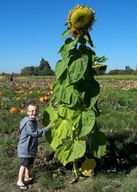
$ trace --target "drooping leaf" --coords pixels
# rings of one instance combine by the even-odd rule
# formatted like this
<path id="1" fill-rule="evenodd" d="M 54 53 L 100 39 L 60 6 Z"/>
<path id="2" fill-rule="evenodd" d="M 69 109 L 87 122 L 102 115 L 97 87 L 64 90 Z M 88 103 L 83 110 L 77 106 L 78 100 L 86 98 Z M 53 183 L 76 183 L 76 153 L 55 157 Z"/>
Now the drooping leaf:
<path id="1" fill-rule="evenodd" d="M 63 47 L 61 53 L 61 55 L 63 59 L 66 64 L 66 66 L 69 66 L 70 61 L 71 63 L 72 58 L 76 59 L 77 57 L 76 47 L 71 48 L 71 50 L 65 49 L 65 47 Z"/>
<path id="2" fill-rule="evenodd" d="M 62 117 L 67 119 L 71 119 L 71 118 L 73 115 L 75 111 L 76 110 L 73 110 L 69 108 L 62 104 L 63 105 L 59 105 L 58 110 L 58 114 Z"/>
<path id="3" fill-rule="evenodd" d="M 52 106 L 48 106 L 45 110 L 43 114 L 43 118 L 42 121 L 44 122 L 42 122 L 45 127 L 47 126 L 51 127 L 49 126 L 54 126 L 56 121 L 58 118 L 58 114 L 57 110 L 54 110 L 56 109 Z"/>
<path id="4" fill-rule="evenodd" d="M 85 72 L 87 68 L 88 62 L 88 56 L 86 55 L 82 55 L 81 57 L 74 61 L 72 63 L 68 71 L 68 75 L 69 77 L 70 83 L 74 83 L 79 81 L 84 75 Z"/>
<path id="5" fill-rule="evenodd" d="M 54 90 L 54 93 L 52 101 L 56 100 L 60 101 L 61 100 L 62 102 L 63 99 L 62 94 L 64 91 L 69 85 L 68 79 L 67 81 L 66 79 L 61 81 L 60 80 L 55 84 L 54 88 L 53 92 Z"/>
<path id="6" fill-rule="evenodd" d="M 64 84 L 60 86 L 59 95 L 59 99 L 63 102 L 67 104 L 70 104 L 70 99 L 74 89 L 73 86 L 64 86 Z"/>
<path id="7" fill-rule="evenodd" d="M 91 140 L 90 143 L 91 141 L 90 147 L 91 153 L 92 153 L 94 157 L 100 158 L 105 155 L 106 151 L 106 137 L 104 133 L 100 131 L 96 131 L 92 133 L 90 139 Z"/>
<path id="8" fill-rule="evenodd" d="M 85 110 L 81 111 L 79 110 L 75 112 L 72 118 L 73 124 L 75 128 L 75 132 L 76 136 L 78 136 L 80 138 L 86 135 L 93 129 L 95 122 L 95 112 L 92 110 Z"/>
<path id="9" fill-rule="evenodd" d="M 65 139 L 70 136 L 70 135 L 72 131 L 72 122 L 71 122 L 67 120 L 62 118 L 58 118 L 57 122 L 56 123 L 56 129 L 53 129 L 52 136 L 52 141 L 50 141 L 51 146 L 55 151 L 59 144 L 60 145 L 62 143 L 62 139 Z M 50 137 L 48 136 L 47 140 L 48 139 L 49 142 Z"/>
<path id="10" fill-rule="evenodd" d="M 73 85 L 70 85 L 66 86 L 60 85 L 60 89 L 58 93 L 59 97 L 59 100 L 66 104 L 68 107 L 72 107 L 78 102 L 79 102 L 80 99 L 79 94 L 77 91 L 77 90 L 74 89 Z"/>
<path id="11" fill-rule="evenodd" d="M 57 138 L 56 130 L 51 130 L 53 131 L 48 132 L 48 134 L 46 134 L 47 141 L 49 142 L 54 151 L 55 151 L 57 147 L 61 144 L 62 144 L 62 140 L 58 137 Z"/>
<path id="12" fill-rule="evenodd" d="M 61 53 L 61 55 L 66 65 L 67 66 L 70 60 L 70 51 L 63 50 Z"/>
<path id="13" fill-rule="evenodd" d="M 65 41 L 64 45 L 62 46 L 61 47 L 58 53 L 60 53 L 61 55 L 61 53 L 65 48 L 64 49 L 65 45 L 72 43 L 70 42 L 73 42 L 73 39 L 71 38 L 67 38 Z"/>
<path id="14" fill-rule="evenodd" d="M 63 59 L 67 66 L 70 60 L 71 60 L 72 56 L 75 56 L 76 54 L 76 47 L 72 47 L 71 50 L 66 49 L 64 45 L 60 51 L 60 53 Z"/>
<path id="15" fill-rule="evenodd" d="M 84 99 L 84 103 L 85 103 L 87 108 L 92 108 L 95 104 L 97 101 L 100 90 L 100 86 L 98 82 L 94 80 L 91 81 L 85 84 L 85 88 Z"/>
<path id="16" fill-rule="evenodd" d="M 93 63 L 95 59 L 94 59 L 96 54 L 90 47 L 86 47 L 88 46 L 82 44 L 82 45 L 79 46 L 79 49 L 82 53 L 87 55 L 88 57 L 88 62 L 92 67 L 92 63 Z"/>
<path id="17" fill-rule="evenodd" d="M 81 98 L 79 93 L 75 88 L 72 94 L 71 93 L 70 103 L 65 105 L 68 107 L 71 108 L 73 107 L 74 108 L 80 104 L 81 104 Z"/>
<path id="18" fill-rule="evenodd" d="M 57 147 L 62 143 L 62 139 L 66 138 L 68 134 L 69 136 L 72 129 L 72 127 L 71 123 L 66 120 L 62 118 L 58 117 L 58 121 L 57 119 L 55 126 L 56 126 L 56 128 L 50 131 L 49 130 L 47 135 L 46 133 L 47 142 L 48 141 L 53 149 L 56 150 Z"/>
<path id="19" fill-rule="evenodd" d="M 65 137 L 69 136 L 72 130 L 72 123 L 69 121 L 65 119 L 61 119 L 60 123 L 57 129 L 56 130 L 56 137 L 57 137 L 61 140 L 67 138 Z"/>
<path id="20" fill-rule="evenodd" d="M 55 71 L 56 79 L 58 80 L 66 69 L 66 67 L 67 67 L 65 62 L 63 60 L 59 60 L 56 64 Z"/>
<path id="21" fill-rule="evenodd" d="M 59 51 L 60 54 L 62 54 L 62 52 L 69 52 L 75 45 L 76 47 L 77 42 L 78 44 L 79 37 L 77 37 L 73 40 L 72 38 L 67 38 L 64 45 L 63 45 Z"/>
<path id="22" fill-rule="evenodd" d="M 64 145 L 64 144 L 59 145 L 55 152 L 55 153 L 57 157 L 64 166 L 68 163 L 74 161 L 74 160 L 79 158 L 83 156 L 85 152 L 86 148 L 86 144 L 85 141 L 76 141 L 72 142 L 69 142 Z"/>

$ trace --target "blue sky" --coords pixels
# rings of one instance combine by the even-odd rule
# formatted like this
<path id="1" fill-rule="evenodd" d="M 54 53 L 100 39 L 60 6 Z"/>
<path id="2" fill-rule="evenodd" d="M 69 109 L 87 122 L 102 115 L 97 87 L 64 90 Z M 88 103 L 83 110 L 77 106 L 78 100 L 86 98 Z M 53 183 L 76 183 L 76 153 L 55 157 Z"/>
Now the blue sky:
<path id="1" fill-rule="evenodd" d="M 42 58 L 49 62 L 50 66 L 54 70 L 56 64 L 60 57 L 58 52 L 65 40 L 60 38 L 62 34 L 66 29 L 65 25 L 69 11 L 74 8 L 76 4 L 90 6 L 96 13 L 96 17 L 97 19 L 90 34 L 96 48 L 94 50 L 97 56 L 105 56 L 109 59 L 106 63 L 108 67 L 107 71 L 115 69 L 125 69 L 126 65 L 135 70 L 137 67 L 137 16 L 136 12 L 137 8 L 137 0 L 65 0 L 52 0 L 48 1 L 44 0 L 0 0 L 0 66 L 0 73 L 20 73 L 21 69 L 27 66 L 39 66 L 40 62 Z"/>

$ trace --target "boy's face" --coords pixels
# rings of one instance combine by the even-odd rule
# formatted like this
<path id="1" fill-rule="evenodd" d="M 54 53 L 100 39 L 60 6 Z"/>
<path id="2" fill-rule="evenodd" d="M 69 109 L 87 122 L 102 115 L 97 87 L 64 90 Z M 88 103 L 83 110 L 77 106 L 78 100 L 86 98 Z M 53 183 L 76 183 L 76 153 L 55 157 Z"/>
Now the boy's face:
<path id="1" fill-rule="evenodd" d="M 28 108 L 27 112 L 28 116 L 32 118 L 36 118 L 39 112 L 38 107 L 36 106 L 29 105 Z"/>

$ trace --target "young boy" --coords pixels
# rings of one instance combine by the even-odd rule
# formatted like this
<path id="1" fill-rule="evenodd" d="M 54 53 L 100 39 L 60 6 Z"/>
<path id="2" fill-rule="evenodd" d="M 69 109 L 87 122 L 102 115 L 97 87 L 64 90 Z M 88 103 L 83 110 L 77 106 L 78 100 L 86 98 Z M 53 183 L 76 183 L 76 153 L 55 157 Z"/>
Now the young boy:
<path id="1" fill-rule="evenodd" d="M 41 130 L 37 130 L 37 126 L 38 124 L 36 118 L 39 112 L 38 106 L 37 103 L 33 102 L 32 102 L 28 104 L 27 110 L 27 114 L 28 116 L 23 118 L 20 123 L 20 132 L 21 132 L 19 141 L 18 146 L 18 156 L 20 161 L 20 165 L 17 183 L 17 187 L 21 190 L 24 191 L 28 189 L 28 184 L 32 183 L 33 179 L 32 177 L 31 179 L 30 172 L 31 166 L 34 162 L 34 159 L 36 155 L 38 146 L 38 138 L 43 136 L 49 129 L 47 128 L 42 128 Z"/>

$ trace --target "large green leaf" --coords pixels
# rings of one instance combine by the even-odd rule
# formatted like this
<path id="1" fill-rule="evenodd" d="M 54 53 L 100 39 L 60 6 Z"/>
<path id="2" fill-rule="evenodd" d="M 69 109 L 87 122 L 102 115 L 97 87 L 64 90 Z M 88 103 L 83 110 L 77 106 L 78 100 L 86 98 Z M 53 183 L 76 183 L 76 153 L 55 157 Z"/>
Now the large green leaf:
<path id="1" fill-rule="evenodd" d="M 94 62 L 95 56 L 96 55 L 94 51 L 89 47 L 87 47 L 87 46 L 82 44 L 82 45 L 79 46 L 79 49 L 82 53 L 87 55 L 88 57 L 88 61 L 91 66 L 93 62 Z"/>
<path id="2" fill-rule="evenodd" d="M 59 105 L 58 110 L 58 114 L 62 117 L 68 119 L 70 119 L 73 115 L 75 111 L 76 110 L 73 110 L 69 108 L 62 104 L 63 105 Z"/>
<path id="3" fill-rule="evenodd" d="M 56 130 L 56 138 L 57 136 L 60 140 L 64 139 L 71 134 L 72 130 L 72 123 L 69 121 L 65 119 L 61 119 L 60 123 L 57 129 Z"/>
<path id="4" fill-rule="evenodd" d="M 76 47 L 75 47 L 70 50 L 69 51 L 65 49 L 61 52 L 61 55 L 63 59 L 67 66 L 71 65 L 68 63 L 70 63 L 77 58 L 77 54 L 78 54 L 76 51 Z"/>
<path id="5" fill-rule="evenodd" d="M 64 166 L 68 163 L 74 161 L 76 159 L 81 158 L 84 154 L 86 149 L 86 145 L 85 141 L 75 141 L 73 142 L 69 142 L 64 145 L 64 144 L 59 145 L 56 149 L 55 153 L 57 157 Z"/>
<path id="6" fill-rule="evenodd" d="M 94 108 L 94 106 L 96 103 L 97 102 L 100 90 L 100 86 L 98 82 L 96 80 L 92 80 L 88 81 L 83 79 L 84 80 L 82 80 L 75 86 L 77 90 L 78 91 L 80 96 L 83 101 L 83 105 L 87 106 L 85 107 L 90 109 Z"/>
<path id="7" fill-rule="evenodd" d="M 98 96 L 93 96 L 95 97 L 91 98 L 89 107 L 87 108 L 91 109 L 95 109 L 96 111 L 97 103 L 99 95 L 96 95 Z M 96 105 L 96 106 L 95 107 L 95 105 Z"/>
<path id="8" fill-rule="evenodd" d="M 65 52 L 66 51 L 70 51 L 72 48 L 72 47 L 76 46 L 77 42 L 78 44 L 79 37 L 77 37 L 69 43 L 66 43 L 64 47 Z M 67 42 L 67 41 L 66 40 L 66 42 Z"/>
<path id="9" fill-rule="evenodd" d="M 57 81 L 58 80 L 66 69 L 66 67 L 67 67 L 65 62 L 63 60 L 59 60 L 56 64 L 55 69 L 55 73 Z"/>
<path id="10" fill-rule="evenodd" d="M 58 145 L 62 143 L 62 139 L 67 139 L 65 138 L 69 137 L 72 132 L 72 122 L 71 122 L 67 120 L 62 118 L 58 118 L 57 122 L 56 123 L 56 129 L 53 130 L 52 135 L 52 141 L 50 142 L 51 144 L 51 146 L 55 151 L 56 149 L 58 146 Z M 50 136 L 48 139 L 49 141 Z"/>
<path id="11" fill-rule="evenodd" d="M 73 40 L 72 38 L 67 38 L 64 45 L 63 45 L 59 51 L 60 54 L 62 55 L 63 52 L 69 52 L 75 45 L 76 47 L 77 42 L 78 44 L 79 37 L 77 37 Z"/>
<path id="12" fill-rule="evenodd" d="M 59 95 L 59 100 L 60 100 L 65 103 L 70 104 L 70 99 L 74 89 L 73 86 L 67 86 L 67 87 L 63 85 L 60 86 Z"/>
<path id="13" fill-rule="evenodd" d="M 92 133 L 90 139 L 91 140 L 90 143 L 91 143 L 90 147 L 91 153 L 92 153 L 94 157 L 101 158 L 104 154 L 105 156 L 106 150 L 106 137 L 104 133 L 100 131 L 96 131 Z"/>
<path id="14" fill-rule="evenodd" d="M 68 107 L 71 108 L 73 107 L 74 109 L 76 106 L 81 105 L 81 101 L 82 103 L 81 98 L 81 97 L 79 93 L 75 88 L 72 94 L 70 99 L 70 103 L 65 105 Z"/>
<path id="15" fill-rule="evenodd" d="M 63 50 L 61 53 L 61 55 L 63 59 L 66 64 L 67 66 L 70 60 L 70 51 Z"/>
<path id="16" fill-rule="evenodd" d="M 74 83 L 77 82 L 83 77 L 88 65 L 88 56 L 86 55 L 82 55 L 81 57 L 72 62 L 72 63 L 69 68 L 68 72 L 68 76 L 70 81 L 70 83 Z"/>
<path id="17" fill-rule="evenodd" d="M 98 98 L 98 97 L 100 90 L 100 86 L 98 82 L 94 80 L 91 81 L 86 83 L 85 81 L 85 88 L 84 99 L 84 103 L 85 103 L 87 108 L 92 108 L 95 104 Z"/>
<path id="18" fill-rule="evenodd" d="M 61 144 L 62 144 L 62 140 L 57 136 L 56 131 L 58 130 L 52 130 L 50 133 L 46 134 L 47 141 L 49 142 L 54 151 L 55 151 L 57 147 Z M 49 134 L 50 134 L 50 135 L 49 136 Z M 51 138 L 51 139 L 50 140 L 50 138 Z"/>
<path id="19" fill-rule="evenodd" d="M 61 55 L 66 64 L 66 66 L 69 62 L 73 54 L 74 56 L 76 53 L 76 47 L 78 46 L 76 46 L 78 42 L 78 37 L 74 40 L 70 38 L 67 39 L 64 46 L 61 47 L 60 52 Z"/>
<path id="20" fill-rule="evenodd" d="M 48 131 L 48 134 L 46 134 L 47 141 L 48 141 L 53 149 L 54 149 L 55 151 L 58 146 L 59 145 L 62 143 L 62 139 L 66 138 L 68 134 L 69 136 L 72 129 L 72 125 L 66 120 L 59 117 L 58 118 L 55 125 L 56 127 L 57 128 L 50 130 L 52 131 Z"/>
<path id="21" fill-rule="evenodd" d="M 76 104 L 81 102 L 81 98 L 79 92 L 75 89 L 74 89 L 73 85 L 70 85 L 66 87 L 65 85 L 65 87 L 62 85 L 60 85 L 60 88 L 58 92 L 58 96 L 59 100 L 65 104 L 66 104 L 67 107 L 74 107 Z"/>
<path id="22" fill-rule="evenodd" d="M 63 101 L 64 96 L 62 96 L 62 92 L 63 94 L 64 92 L 69 85 L 69 83 L 67 79 L 65 80 L 60 82 L 59 80 L 55 85 L 53 90 L 54 92 L 52 101 L 56 100 L 56 99 L 60 101 L 60 100 Z M 66 97 L 66 100 L 68 100 L 68 103 L 69 101 Z"/>
<path id="23" fill-rule="evenodd" d="M 47 106 L 43 114 L 43 118 L 42 121 L 44 122 L 42 122 L 44 126 L 50 126 L 48 127 L 53 126 L 54 126 L 56 121 L 58 118 L 58 114 L 57 110 L 54 110 L 56 109 L 52 106 L 48 106 L 48 108 Z"/>
<path id="24" fill-rule="evenodd" d="M 75 128 L 75 133 L 78 138 L 80 138 L 86 135 L 93 129 L 95 122 L 95 112 L 92 110 L 83 110 L 81 111 L 79 110 L 75 112 L 72 118 L 72 121 Z"/>
<path id="25" fill-rule="evenodd" d="M 68 86 L 61 85 L 60 87 L 59 94 L 59 100 L 60 100 L 65 103 L 67 104 L 71 104 L 71 99 L 72 95 L 74 95 L 78 93 L 75 91 L 73 86 L 72 85 Z M 77 95 L 75 98 L 78 99 Z"/>
<path id="26" fill-rule="evenodd" d="M 65 41 L 64 45 L 60 48 L 59 52 L 61 55 L 61 51 L 62 53 L 63 51 L 65 48 L 64 49 L 65 45 L 72 43 L 70 42 L 73 42 L 73 39 L 71 38 L 67 38 Z"/>

